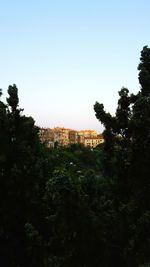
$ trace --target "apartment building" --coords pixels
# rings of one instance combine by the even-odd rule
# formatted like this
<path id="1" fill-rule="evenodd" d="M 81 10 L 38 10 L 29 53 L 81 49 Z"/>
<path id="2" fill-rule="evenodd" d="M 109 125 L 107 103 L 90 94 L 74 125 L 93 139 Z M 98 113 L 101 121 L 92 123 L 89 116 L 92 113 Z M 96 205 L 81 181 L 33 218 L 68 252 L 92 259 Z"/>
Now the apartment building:
<path id="1" fill-rule="evenodd" d="M 70 130 L 69 133 L 69 143 L 71 144 L 75 144 L 79 143 L 79 137 L 78 132 L 74 130 Z"/>
<path id="2" fill-rule="evenodd" d="M 57 143 L 61 146 L 66 146 L 70 143 L 69 139 L 69 135 L 70 129 L 62 127 L 56 127 L 53 129 L 54 135 L 54 142 L 59 142 Z"/>
<path id="3" fill-rule="evenodd" d="M 40 138 L 43 143 L 47 143 L 45 144 L 49 147 L 54 147 L 54 133 L 52 129 L 48 128 L 40 128 L 40 130 L 39 134 Z"/>
<path id="4" fill-rule="evenodd" d="M 84 140 L 84 145 L 87 147 L 94 148 L 98 145 L 103 143 L 104 141 L 103 137 L 101 136 L 103 135 L 96 135 L 98 136 L 89 137 L 85 137 Z"/>
<path id="5" fill-rule="evenodd" d="M 40 135 L 41 141 L 46 143 L 48 147 L 54 147 L 55 143 L 59 144 L 57 145 L 60 146 L 66 146 L 70 144 L 83 144 L 84 146 L 93 148 L 100 144 L 104 142 L 103 136 L 98 134 L 95 130 L 87 130 L 77 131 L 72 129 L 61 127 L 56 127 L 52 129 L 48 128 L 41 128 L 40 131 Z"/>
<path id="6" fill-rule="evenodd" d="M 78 134 L 83 136 L 86 137 L 94 137 L 95 136 L 96 137 L 97 136 L 97 132 L 94 130 L 81 130 L 77 132 L 79 133 Z"/>

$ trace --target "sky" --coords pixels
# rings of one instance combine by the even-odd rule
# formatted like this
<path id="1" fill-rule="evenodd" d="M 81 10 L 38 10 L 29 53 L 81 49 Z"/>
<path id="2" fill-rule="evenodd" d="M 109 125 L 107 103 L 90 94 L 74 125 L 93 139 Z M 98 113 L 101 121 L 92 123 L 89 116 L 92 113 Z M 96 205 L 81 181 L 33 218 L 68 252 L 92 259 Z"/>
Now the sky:
<path id="1" fill-rule="evenodd" d="M 131 93 L 136 93 L 140 88 L 138 81 L 138 74 L 137 67 L 139 63 L 140 56 L 140 52 L 145 45 L 150 46 L 150 21 L 149 17 L 150 7 L 150 0 L 128 0 L 124 1 L 116 0 L 35 0 L 0 0 L 0 68 L 0 86 L 3 90 L 3 96 L 2 101 L 6 99 L 8 85 L 17 84 L 20 103 L 20 108 L 24 108 L 24 114 L 33 117 L 37 125 L 41 127 L 48 127 L 52 128 L 58 126 L 76 129 L 93 129 L 101 132 L 103 128 L 100 122 L 96 119 L 93 106 L 96 101 L 104 104 L 106 110 L 114 115 L 118 98 L 118 92 L 123 86 L 128 88 Z"/>

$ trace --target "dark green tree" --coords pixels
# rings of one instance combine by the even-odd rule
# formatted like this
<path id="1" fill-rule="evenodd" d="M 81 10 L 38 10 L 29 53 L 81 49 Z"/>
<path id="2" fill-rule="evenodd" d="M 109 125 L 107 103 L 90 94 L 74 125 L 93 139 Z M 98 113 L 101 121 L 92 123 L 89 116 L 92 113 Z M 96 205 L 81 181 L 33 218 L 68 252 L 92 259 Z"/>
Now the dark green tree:
<path id="1" fill-rule="evenodd" d="M 22 115 L 22 111 L 19 107 L 18 91 L 16 85 L 13 85 L 8 88 L 9 97 L 7 99 L 7 105 L 0 101 L 0 204 L 0 226 L 1 260 L 3 260 L 3 266 L 44 266 L 43 262 L 42 247 L 42 218 L 42 212 L 41 203 L 42 195 L 44 191 L 45 181 L 47 173 L 47 166 L 44 149 L 41 144 L 39 139 L 38 130 L 32 118 Z"/>
<path id="2" fill-rule="evenodd" d="M 92 170 L 83 175 L 76 172 L 74 168 L 66 169 L 58 170 L 54 172 L 52 177 L 47 181 L 45 196 L 44 198 L 46 211 L 47 229 L 49 257 L 50 266 L 61 266 L 67 267 L 74 266 L 85 267 L 112 266 L 111 263 L 113 257 L 117 256 L 117 253 L 110 253 L 110 246 L 114 250 L 113 245 L 109 241 L 114 239 L 114 234 L 118 230 L 112 227 L 115 225 L 116 219 L 113 204 L 111 197 L 110 187 L 108 181 L 96 176 Z M 120 263 L 119 258 L 117 263 Z M 118 256 L 120 255 L 120 250 Z"/>
<path id="3" fill-rule="evenodd" d="M 122 88 L 119 94 L 118 107 L 117 107 L 115 116 L 112 116 L 104 110 L 104 105 L 97 103 L 93 106 L 97 117 L 105 127 L 104 134 L 105 141 L 104 148 L 104 173 L 110 176 L 115 183 L 114 198 L 116 202 L 116 208 L 118 211 L 118 215 L 122 217 L 126 223 L 124 226 L 124 230 L 126 233 L 126 244 L 123 245 L 124 254 L 128 260 L 128 266 L 139 266 L 150 261 L 149 255 L 150 243 L 150 232 L 148 228 L 150 204 L 150 170 L 149 166 L 150 150 L 150 49 L 146 45 L 141 52 L 141 61 L 138 67 L 139 73 L 139 80 L 141 87 L 139 92 L 135 95 L 129 93 L 128 89 Z M 121 238 L 123 238 L 123 233 L 120 232 Z M 147 229 L 145 234 L 144 229 Z"/>

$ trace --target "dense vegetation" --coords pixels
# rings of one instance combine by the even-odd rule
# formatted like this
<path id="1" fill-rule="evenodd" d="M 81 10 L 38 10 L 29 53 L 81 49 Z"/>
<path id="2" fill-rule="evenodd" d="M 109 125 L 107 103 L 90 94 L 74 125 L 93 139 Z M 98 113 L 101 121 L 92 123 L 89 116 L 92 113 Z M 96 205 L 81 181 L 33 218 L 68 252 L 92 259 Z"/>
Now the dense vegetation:
<path id="1" fill-rule="evenodd" d="M 0 265 L 6 267 L 100 267 L 137 267 L 150 265 L 150 169 L 149 165 L 150 155 L 150 48 L 144 47 L 141 53 L 139 68 L 139 81 L 141 86 L 140 90 L 136 95 L 130 94 L 127 88 L 122 88 L 119 94 L 118 105 L 115 116 L 105 112 L 103 104 L 95 103 L 94 108 L 97 117 L 105 127 L 104 133 L 105 143 L 93 150 L 79 145 L 72 145 L 68 147 L 51 149 L 47 148 L 40 142 L 38 130 L 32 118 L 23 115 L 23 110 L 19 108 L 18 90 L 15 85 L 9 86 L 7 103 L 0 102 L 0 248 Z"/>

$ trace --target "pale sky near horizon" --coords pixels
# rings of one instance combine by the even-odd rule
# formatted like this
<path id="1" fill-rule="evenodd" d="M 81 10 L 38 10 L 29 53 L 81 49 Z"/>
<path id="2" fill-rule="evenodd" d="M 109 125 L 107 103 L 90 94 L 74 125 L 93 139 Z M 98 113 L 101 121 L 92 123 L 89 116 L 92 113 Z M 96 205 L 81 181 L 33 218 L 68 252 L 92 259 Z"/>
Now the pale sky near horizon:
<path id="1" fill-rule="evenodd" d="M 114 113 L 116 107 L 118 96 L 118 92 L 122 86 L 126 87 L 132 92 L 137 92 L 139 89 L 137 67 L 139 63 L 140 53 L 144 45 L 150 46 L 150 0 L 128 0 L 124 1 L 116 0 L 105 1 L 97 0 L 30 0 L 12 0 L 0 0 L 0 33 L 1 39 L 0 48 L 0 86 L 3 90 L 3 100 L 6 98 L 8 85 L 16 83 L 19 91 L 20 107 L 24 109 L 24 114 L 32 116 L 35 120 L 37 125 L 43 127 L 49 127 L 62 126 L 77 129 L 93 129 L 101 132 L 102 126 L 95 117 L 93 106 L 96 101 L 103 103 L 107 111 Z"/>

